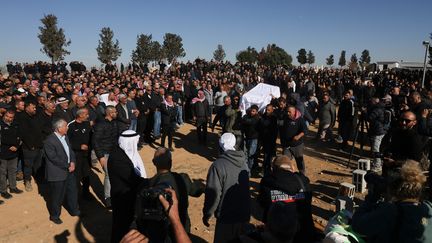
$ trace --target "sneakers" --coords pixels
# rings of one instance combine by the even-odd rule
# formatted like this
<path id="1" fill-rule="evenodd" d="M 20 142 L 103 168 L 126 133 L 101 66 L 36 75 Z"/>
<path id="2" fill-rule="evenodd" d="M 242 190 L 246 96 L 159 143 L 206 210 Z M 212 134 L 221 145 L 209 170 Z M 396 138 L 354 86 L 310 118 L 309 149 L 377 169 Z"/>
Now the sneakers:
<path id="1" fill-rule="evenodd" d="M 23 193 L 23 191 L 17 188 L 12 188 L 14 189 L 10 189 L 10 193 L 19 194 Z"/>
<path id="2" fill-rule="evenodd" d="M 31 192 L 33 190 L 32 186 L 31 181 L 25 181 L 24 185 L 25 183 L 25 189 L 27 192 Z"/>
<path id="3" fill-rule="evenodd" d="M 18 173 L 17 171 L 16 177 L 17 182 L 18 181 L 22 181 L 24 177 L 23 172 L 19 171 Z"/>
<path id="4" fill-rule="evenodd" d="M 12 195 L 7 192 L 1 192 L 0 194 L 4 199 L 8 199 L 12 198 Z"/>

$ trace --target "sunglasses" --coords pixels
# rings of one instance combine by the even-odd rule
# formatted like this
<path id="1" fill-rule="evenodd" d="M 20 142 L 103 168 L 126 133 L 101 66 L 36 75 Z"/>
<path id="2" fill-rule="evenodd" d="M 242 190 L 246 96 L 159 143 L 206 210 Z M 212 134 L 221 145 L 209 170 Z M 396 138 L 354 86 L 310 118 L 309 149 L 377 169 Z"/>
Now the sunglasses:
<path id="1" fill-rule="evenodd" d="M 407 124 L 413 121 L 415 121 L 410 119 L 401 118 L 400 121 L 402 123 L 407 123 Z"/>

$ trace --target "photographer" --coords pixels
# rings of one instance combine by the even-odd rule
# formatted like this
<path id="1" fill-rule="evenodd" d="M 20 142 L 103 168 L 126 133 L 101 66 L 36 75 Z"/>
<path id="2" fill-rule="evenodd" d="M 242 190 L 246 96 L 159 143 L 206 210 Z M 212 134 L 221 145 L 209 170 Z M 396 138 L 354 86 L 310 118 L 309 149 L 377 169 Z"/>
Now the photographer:
<path id="1" fill-rule="evenodd" d="M 173 229 L 175 242 L 180 243 L 190 243 L 191 241 L 188 235 L 183 227 L 182 222 L 181 224 L 178 208 L 178 202 L 175 191 L 171 189 L 166 189 L 166 192 L 170 194 L 172 199 L 172 203 L 169 203 L 163 196 L 159 196 L 159 199 L 164 209 L 168 215 L 169 220 Z M 120 242 L 123 243 L 140 243 L 151 242 L 152 239 L 149 238 L 138 231 L 133 229 L 126 234 Z"/>
<path id="2" fill-rule="evenodd" d="M 153 162 L 156 168 L 157 172 L 155 176 L 150 179 L 150 186 L 155 186 L 161 184 L 166 184 L 172 187 L 178 196 L 179 206 L 179 215 L 182 223 L 186 231 L 190 233 L 190 227 L 191 225 L 188 210 L 189 203 L 188 202 L 188 196 L 199 197 L 204 192 L 205 186 L 198 181 L 192 182 L 188 175 L 184 173 L 177 173 L 171 171 L 172 163 L 172 156 L 170 151 L 166 148 L 161 147 L 156 150 L 154 155 Z"/>
<path id="3" fill-rule="evenodd" d="M 432 236 L 432 203 L 421 198 L 426 178 L 417 162 L 410 160 L 405 162 L 399 170 L 385 178 L 380 179 L 386 186 L 373 184 L 374 190 L 368 194 L 363 204 L 356 212 L 353 216 L 352 223 L 352 227 L 354 231 L 364 236 L 368 242 L 378 242 L 382 243 L 389 242 L 432 242 Z M 383 197 L 388 198 L 383 202 L 379 200 Z M 375 190 L 379 186 L 383 190 Z M 369 178 L 369 184 L 373 183 Z"/>

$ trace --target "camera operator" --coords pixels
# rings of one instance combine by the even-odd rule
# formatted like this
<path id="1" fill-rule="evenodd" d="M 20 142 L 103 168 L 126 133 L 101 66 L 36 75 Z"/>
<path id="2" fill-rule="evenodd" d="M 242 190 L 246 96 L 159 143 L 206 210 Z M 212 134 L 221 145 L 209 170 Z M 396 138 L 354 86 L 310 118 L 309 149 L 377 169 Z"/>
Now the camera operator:
<path id="1" fill-rule="evenodd" d="M 404 162 L 401 168 L 385 178 L 381 177 L 377 180 L 372 181 L 370 177 L 367 179 L 369 184 L 373 184 L 373 188 L 381 188 L 381 190 L 375 190 L 370 191 L 361 207 L 354 213 L 352 221 L 352 227 L 355 232 L 364 236 L 368 242 L 378 242 L 382 243 L 389 242 L 432 242 L 432 203 L 421 198 L 426 178 L 421 169 L 418 162 L 410 160 Z M 375 185 L 377 181 L 381 181 L 382 185 Z M 382 196 L 387 199 L 382 201 Z"/>
<path id="2" fill-rule="evenodd" d="M 380 153 L 380 146 L 384 136 L 387 131 L 385 127 L 385 112 L 384 103 L 380 102 L 379 98 L 372 98 L 370 105 L 367 112 L 367 119 L 369 123 L 369 127 L 368 131 L 371 144 L 371 148 L 373 155 L 372 170 L 378 172 L 382 170 L 382 163 Z"/>
<path id="3" fill-rule="evenodd" d="M 173 228 L 175 242 L 180 243 L 192 243 L 182 224 L 180 218 L 179 213 L 178 202 L 175 191 L 171 189 L 166 189 L 166 192 L 170 194 L 172 199 L 172 203 L 168 202 L 163 196 L 159 196 L 159 199 L 164 209 L 168 215 L 169 220 L 171 224 L 172 230 Z M 120 243 L 142 243 L 151 242 L 152 239 L 150 239 L 135 229 L 132 229 L 124 236 Z"/>
<path id="4" fill-rule="evenodd" d="M 171 171 L 172 163 L 172 155 L 170 151 L 166 148 L 161 147 L 156 150 L 154 155 L 153 162 L 157 170 L 156 175 L 150 179 L 150 186 L 155 186 L 159 184 L 166 184 L 172 187 L 178 196 L 179 206 L 179 215 L 186 232 L 190 233 L 190 219 L 188 213 L 188 196 L 198 197 L 204 192 L 205 186 L 198 181 L 192 182 L 188 175 L 184 173 L 177 173 Z"/>

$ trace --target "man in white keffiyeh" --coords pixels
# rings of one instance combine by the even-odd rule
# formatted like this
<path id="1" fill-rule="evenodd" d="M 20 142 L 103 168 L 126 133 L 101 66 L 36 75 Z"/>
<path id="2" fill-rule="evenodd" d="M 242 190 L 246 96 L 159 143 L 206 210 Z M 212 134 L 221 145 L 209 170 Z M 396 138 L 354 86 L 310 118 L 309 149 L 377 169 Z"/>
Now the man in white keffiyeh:
<path id="1" fill-rule="evenodd" d="M 139 136 L 135 131 L 131 130 L 126 130 L 120 135 L 119 140 L 119 147 L 124 151 L 131 161 L 134 167 L 136 174 L 142 177 L 143 178 L 147 178 L 147 176 L 141 156 L 139 155 L 138 148 Z"/>

